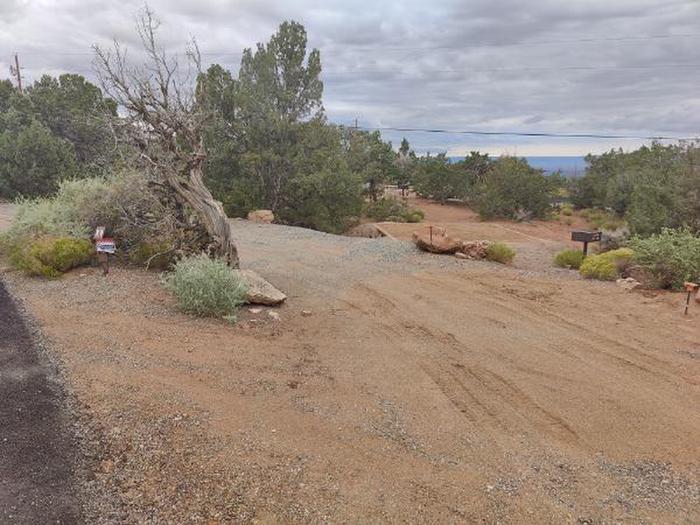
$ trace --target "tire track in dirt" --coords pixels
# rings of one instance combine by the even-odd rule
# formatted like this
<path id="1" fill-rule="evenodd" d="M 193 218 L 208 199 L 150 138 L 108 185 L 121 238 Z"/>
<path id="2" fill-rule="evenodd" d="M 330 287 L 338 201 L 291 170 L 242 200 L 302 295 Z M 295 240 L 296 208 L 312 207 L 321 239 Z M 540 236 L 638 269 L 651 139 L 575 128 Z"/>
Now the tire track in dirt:
<path id="1" fill-rule="evenodd" d="M 633 368 L 652 376 L 655 380 L 662 379 L 671 384 L 679 377 L 694 386 L 700 384 L 695 378 L 680 371 L 668 361 L 652 355 L 639 346 L 611 336 L 597 328 L 598 324 L 594 322 L 577 322 L 548 308 L 544 301 L 515 295 L 507 300 L 498 297 L 499 290 L 495 290 L 488 285 L 477 281 L 472 282 L 483 289 L 484 293 L 479 295 L 479 301 L 485 311 L 495 312 L 500 310 L 506 312 L 509 316 L 540 324 L 544 321 L 550 321 L 549 326 L 553 329 L 560 330 L 565 326 L 571 329 L 567 331 L 567 338 L 576 339 L 579 343 L 570 347 L 584 349 L 594 344 L 597 352 L 604 355 L 617 364 Z M 447 292 L 453 289 L 453 283 L 447 284 L 439 278 L 416 275 L 415 279 Z M 534 301 L 537 306 L 536 310 L 531 307 Z M 622 351 L 613 352 L 612 347 Z"/>
<path id="2" fill-rule="evenodd" d="M 487 420 L 500 432 L 513 432 L 512 422 L 514 413 L 522 428 L 533 427 L 538 431 L 557 439 L 568 445 L 575 445 L 578 441 L 578 435 L 563 419 L 547 411 L 511 381 L 501 375 L 478 364 L 469 355 L 468 348 L 451 333 L 436 331 L 432 328 L 403 319 L 398 313 L 395 301 L 365 283 L 356 287 L 366 294 L 373 306 L 382 312 L 379 324 L 386 330 L 394 333 L 397 340 L 405 338 L 407 330 L 422 348 L 430 348 L 431 354 L 420 353 L 421 367 L 459 412 L 474 424 Z M 402 344 L 410 352 L 410 345 Z"/>

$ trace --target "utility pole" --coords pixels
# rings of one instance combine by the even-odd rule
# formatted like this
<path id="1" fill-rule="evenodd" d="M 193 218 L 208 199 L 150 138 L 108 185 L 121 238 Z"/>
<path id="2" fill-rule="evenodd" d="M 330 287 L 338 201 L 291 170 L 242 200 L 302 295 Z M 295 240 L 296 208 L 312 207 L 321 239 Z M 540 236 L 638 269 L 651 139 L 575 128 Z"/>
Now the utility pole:
<path id="1" fill-rule="evenodd" d="M 358 129 L 358 121 L 357 116 L 354 121 L 354 125 L 356 132 Z"/>
<path id="2" fill-rule="evenodd" d="M 23 90 L 22 81 L 21 71 L 19 63 L 18 55 L 16 52 L 14 56 L 15 62 L 15 66 L 10 66 L 11 73 L 16 76 L 18 90 L 20 94 L 23 94 Z"/>

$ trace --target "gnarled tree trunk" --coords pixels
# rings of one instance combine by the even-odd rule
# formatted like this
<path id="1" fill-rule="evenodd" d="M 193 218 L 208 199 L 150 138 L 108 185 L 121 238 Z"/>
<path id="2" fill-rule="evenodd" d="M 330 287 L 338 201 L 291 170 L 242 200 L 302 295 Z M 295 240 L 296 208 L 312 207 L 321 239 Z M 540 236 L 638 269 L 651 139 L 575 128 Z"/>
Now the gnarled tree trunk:
<path id="1" fill-rule="evenodd" d="M 187 182 L 183 182 L 174 174 L 167 176 L 168 183 L 182 200 L 190 206 L 197 216 L 214 243 L 211 250 L 212 254 L 224 258 L 230 267 L 239 268 L 240 264 L 237 247 L 234 242 L 231 224 L 220 202 L 215 199 L 203 182 L 203 173 L 201 164 L 191 168 Z"/>
<path id="2" fill-rule="evenodd" d="M 179 202 L 188 205 L 195 213 L 210 238 L 209 253 L 225 259 L 230 266 L 239 268 L 238 251 L 233 239 L 231 225 L 221 203 L 215 200 L 203 181 L 203 171 L 206 153 L 203 137 L 210 115 L 198 100 L 194 85 L 202 71 L 199 54 L 194 41 L 188 51 L 189 69 L 183 70 L 174 57 L 167 57 L 156 41 L 156 30 L 159 24 L 147 6 L 138 20 L 137 29 L 146 53 L 147 61 L 142 67 L 130 67 L 126 60 L 126 54 L 116 42 L 112 53 L 96 47 L 96 63 L 104 90 L 127 111 L 124 128 L 128 136 L 141 147 L 141 157 L 147 159 L 161 181 L 171 189 Z"/>

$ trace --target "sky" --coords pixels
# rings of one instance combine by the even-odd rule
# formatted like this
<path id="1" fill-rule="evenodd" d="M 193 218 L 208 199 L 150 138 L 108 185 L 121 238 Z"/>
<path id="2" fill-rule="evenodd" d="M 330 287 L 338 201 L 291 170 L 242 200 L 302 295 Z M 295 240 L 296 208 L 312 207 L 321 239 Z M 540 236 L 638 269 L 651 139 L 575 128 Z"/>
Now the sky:
<path id="1" fill-rule="evenodd" d="M 323 69 L 324 103 L 329 121 L 371 128 L 418 128 L 504 132 L 586 133 L 646 136 L 694 137 L 700 135 L 700 0 L 356 0 L 150 0 L 149 5 L 161 21 L 161 42 L 168 52 L 182 53 L 190 35 L 197 38 L 205 63 L 220 63 L 236 75 L 242 49 L 266 41 L 283 20 L 295 20 L 307 27 L 309 46 L 320 49 Z M 131 49 L 139 48 L 133 25 L 143 0 L 0 0 L 0 77 L 8 77 L 13 54 L 18 52 L 26 83 L 38 79 L 42 74 L 79 73 L 93 80 L 91 45 L 108 45 L 115 38 Z M 602 152 L 614 147 L 635 148 L 645 141 L 636 139 L 526 138 L 512 136 L 383 132 L 396 146 L 405 134 L 417 152 L 445 152 L 457 156 L 475 149 L 495 155 L 579 155 Z"/>

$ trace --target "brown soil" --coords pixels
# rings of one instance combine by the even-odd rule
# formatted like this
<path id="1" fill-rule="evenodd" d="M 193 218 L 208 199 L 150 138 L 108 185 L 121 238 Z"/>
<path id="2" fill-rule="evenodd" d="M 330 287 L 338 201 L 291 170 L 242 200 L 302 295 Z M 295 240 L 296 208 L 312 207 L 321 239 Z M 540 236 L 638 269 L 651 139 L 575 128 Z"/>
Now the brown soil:
<path id="1" fill-rule="evenodd" d="M 526 523 L 697 523 L 700 519 L 700 373 L 699 308 L 683 318 L 681 295 L 626 293 L 613 284 L 583 281 L 574 272 L 503 266 L 418 253 L 406 242 L 335 237 L 293 228 L 239 222 L 235 225 L 245 267 L 256 269 L 289 294 L 288 304 L 277 310 L 282 320 L 244 310 L 238 325 L 181 316 L 153 273 L 117 268 L 105 279 L 94 269 L 75 271 L 58 281 L 40 281 L 7 274 L 14 292 L 27 300 L 65 366 L 67 379 L 84 410 L 98 426 L 103 452 L 95 478 L 120 495 L 130 522 L 372 522 L 376 521 Z M 496 233 L 536 254 L 542 245 L 567 243 L 553 232 L 557 225 L 461 224 L 463 209 L 429 207 L 428 218 L 464 228 L 474 228 L 476 238 L 495 238 Z M 95 503 L 93 521 L 109 522 Z"/>

